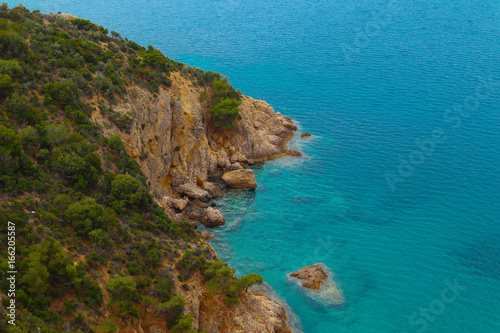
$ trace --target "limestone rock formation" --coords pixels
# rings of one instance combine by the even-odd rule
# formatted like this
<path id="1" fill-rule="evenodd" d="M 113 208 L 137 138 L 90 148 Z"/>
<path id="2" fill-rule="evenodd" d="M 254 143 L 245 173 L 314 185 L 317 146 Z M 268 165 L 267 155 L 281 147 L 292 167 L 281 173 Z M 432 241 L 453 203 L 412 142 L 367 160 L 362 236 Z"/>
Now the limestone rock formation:
<path id="1" fill-rule="evenodd" d="M 240 188 L 252 189 L 257 187 L 253 170 L 249 169 L 242 169 L 228 172 L 223 175 L 222 179 L 227 186 L 234 188 Z"/>
<path id="2" fill-rule="evenodd" d="M 296 127 L 290 118 L 275 112 L 268 103 L 243 96 L 239 110 L 241 119 L 234 121 L 235 129 L 228 130 L 216 129 L 210 121 L 211 115 L 200 101 L 200 94 L 206 87 L 196 87 L 192 81 L 175 72 L 170 75 L 173 84 L 168 88 L 161 86 L 157 95 L 137 86 L 133 86 L 128 89 L 128 99 L 119 100 L 117 104 L 112 106 L 115 112 L 129 115 L 133 120 L 129 130 L 120 130 L 96 107 L 91 116 L 92 120 L 101 125 L 106 136 L 118 134 L 121 138 L 128 153 L 139 165 L 150 184 L 150 191 L 159 202 L 165 197 L 179 193 L 178 187 L 187 183 L 196 184 L 198 177 L 206 181 L 209 175 L 216 173 L 217 169 L 230 170 L 236 162 L 243 166 L 270 159 L 296 153 L 287 149 L 286 144 L 293 136 Z"/>
<path id="3" fill-rule="evenodd" d="M 219 225 L 223 225 L 226 223 L 224 218 L 221 212 L 218 210 L 211 207 L 209 207 L 204 210 L 200 219 L 200 222 L 204 225 L 210 227 Z"/>

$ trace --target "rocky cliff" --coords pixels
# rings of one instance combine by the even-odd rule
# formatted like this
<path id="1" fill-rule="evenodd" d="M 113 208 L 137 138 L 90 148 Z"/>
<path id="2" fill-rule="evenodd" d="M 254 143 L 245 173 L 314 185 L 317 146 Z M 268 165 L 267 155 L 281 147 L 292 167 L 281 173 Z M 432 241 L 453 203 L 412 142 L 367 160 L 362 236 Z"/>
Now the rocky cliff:
<path id="1" fill-rule="evenodd" d="M 266 102 L 244 97 L 240 108 L 241 119 L 235 121 L 236 129 L 230 130 L 215 129 L 207 109 L 200 100 L 200 94 L 204 88 L 195 87 L 190 80 L 177 73 L 173 73 L 171 77 L 173 84 L 168 88 L 160 87 L 160 94 L 154 94 L 146 90 L 136 87 L 129 89 L 129 99 L 121 102 L 113 107 L 114 111 L 131 115 L 134 120 L 129 131 L 120 131 L 99 111 L 94 112 L 92 119 L 103 126 L 105 135 L 119 134 L 126 147 L 128 153 L 135 159 L 150 182 L 151 191 L 159 202 L 165 204 L 164 197 L 175 196 L 180 186 L 187 183 L 196 184 L 198 179 L 206 180 L 209 175 L 217 172 L 218 168 L 223 170 L 236 169 L 252 163 L 286 155 L 291 152 L 285 146 L 296 128 L 291 119 L 276 112 Z"/>
<path id="2" fill-rule="evenodd" d="M 105 136 L 118 134 L 124 143 L 127 151 L 138 163 L 147 179 L 150 189 L 158 203 L 166 208 L 173 219 L 185 218 L 180 216 L 178 203 L 172 205 L 172 198 L 182 198 L 186 192 L 201 191 L 202 198 L 208 176 L 219 172 L 240 169 L 256 162 L 290 154 L 299 155 L 300 153 L 288 150 L 286 144 L 297 128 L 288 117 L 275 112 L 268 103 L 243 96 L 239 110 L 241 118 L 235 122 L 236 128 L 229 130 L 216 129 L 206 106 L 200 99 L 200 94 L 205 88 L 196 87 L 190 80 L 177 73 L 171 73 L 172 87 L 161 87 L 158 95 L 137 87 L 128 88 L 128 100 L 122 100 L 116 105 L 112 106 L 114 111 L 128 115 L 134 120 L 128 131 L 117 129 L 100 110 L 92 113 L 92 120 L 102 125 Z M 189 280 L 189 291 L 179 288 L 188 302 L 187 310 L 195 315 L 193 328 L 210 332 L 291 332 L 286 323 L 287 314 L 284 308 L 259 291 L 250 291 L 242 294 L 239 305 L 230 307 L 224 304 L 221 299 L 209 293 L 199 277 L 195 276 Z M 215 196 L 209 190 L 210 197 Z M 186 206 L 181 203 L 181 208 Z"/>

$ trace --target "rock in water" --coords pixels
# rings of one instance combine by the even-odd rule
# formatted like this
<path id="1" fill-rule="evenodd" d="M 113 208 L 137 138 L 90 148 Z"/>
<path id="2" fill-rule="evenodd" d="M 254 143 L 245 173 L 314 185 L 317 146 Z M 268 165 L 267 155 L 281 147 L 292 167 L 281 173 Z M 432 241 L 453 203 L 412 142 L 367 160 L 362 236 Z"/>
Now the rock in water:
<path id="1" fill-rule="evenodd" d="M 302 284 L 303 287 L 316 290 L 319 289 L 321 285 L 328 276 L 318 264 L 314 264 L 316 265 L 309 266 L 302 268 L 295 272 L 290 274 L 291 277 L 295 277 L 301 280 L 305 280 Z"/>
<path id="2" fill-rule="evenodd" d="M 249 169 L 244 169 L 240 170 L 237 170 L 225 173 L 222 177 L 222 179 L 227 186 L 234 188 L 241 188 L 252 189 L 257 187 L 253 170 Z"/>
<path id="3" fill-rule="evenodd" d="M 211 233 L 207 232 L 202 232 L 201 235 L 204 239 L 213 239 L 214 237 Z"/>
<path id="4" fill-rule="evenodd" d="M 306 133 L 302 133 L 300 136 L 302 137 L 300 138 L 309 137 L 312 135 L 308 132 L 304 132 Z"/>
<path id="5" fill-rule="evenodd" d="M 210 207 L 206 209 L 205 209 L 201 217 L 200 222 L 204 225 L 208 227 L 223 225 L 226 223 L 224 217 L 220 211 L 211 207 Z"/>
<path id="6" fill-rule="evenodd" d="M 304 288 L 305 294 L 313 300 L 331 307 L 335 307 L 342 306 L 345 302 L 345 298 L 343 292 L 334 281 L 332 277 L 333 273 L 322 263 L 318 263 L 310 266 L 305 267 L 293 273 L 286 275 L 293 282 Z"/>
<path id="7" fill-rule="evenodd" d="M 178 187 L 178 192 L 181 194 L 186 195 L 191 198 L 194 199 L 198 199 L 202 201 L 206 201 L 210 199 L 211 197 L 209 193 L 207 191 L 200 188 L 194 184 L 189 183 L 185 183 Z"/>

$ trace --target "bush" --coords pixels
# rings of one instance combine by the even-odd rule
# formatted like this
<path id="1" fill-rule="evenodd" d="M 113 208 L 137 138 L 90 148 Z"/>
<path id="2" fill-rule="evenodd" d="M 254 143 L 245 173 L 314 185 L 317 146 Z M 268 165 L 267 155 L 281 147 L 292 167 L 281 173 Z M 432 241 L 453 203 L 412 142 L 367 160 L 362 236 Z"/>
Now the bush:
<path id="1" fill-rule="evenodd" d="M 239 111 L 239 105 L 242 103 L 239 101 L 227 98 L 222 101 L 214 105 L 210 110 L 210 111 L 216 120 L 216 126 L 221 127 L 227 129 L 236 127 L 232 123 L 233 121 L 241 118 Z"/>
<path id="2" fill-rule="evenodd" d="M 97 245 L 102 248 L 109 248 L 113 246 L 113 242 L 108 233 L 105 231 L 101 229 L 97 229 L 90 232 L 89 235 L 91 242 L 95 243 Z"/>
<path id="3" fill-rule="evenodd" d="M 141 183 L 137 180 L 131 176 L 126 174 L 122 174 L 117 176 L 111 183 L 111 194 L 129 204 L 134 206 L 138 206 L 145 203 L 146 198 L 144 189 Z"/>
<path id="4" fill-rule="evenodd" d="M 161 311 L 166 313 L 167 322 L 167 326 L 170 327 L 174 326 L 179 320 L 183 313 L 183 310 L 186 303 L 181 295 L 176 295 L 171 297 L 169 301 L 164 303 L 160 304 Z"/>
<path id="5" fill-rule="evenodd" d="M 100 229 L 107 230 L 113 222 L 113 217 L 109 212 L 105 210 L 103 206 L 99 204 L 93 199 L 85 199 L 81 201 L 70 205 L 65 213 L 66 220 L 73 225 L 77 233 L 81 235 L 86 235 L 96 229 Z M 93 237 L 103 236 L 99 233 Z"/>
<path id="6" fill-rule="evenodd" d="M 76 84 L 73 80 L 69 79 L 63 79 L 62 81 L 48 84 L 46 88 L 48 94 L 51 98 L 60 102 L 64 106 L 71 106 L 76 104 L 77 96 L 78 89 Z"/>
<path id="7" fill-rule="evenodd" d="M 21 76 L 25 73 L 17 60 L 0 60 L 0 73 L 5 74 L 7 74 L 12 77 L 19 77 Z"/>
<path id="8" fill-rule="evenodd" d="M 110 148 L 118 151 L 123 150 L 125 150 L 125 147 L 119 135 L 112 135 L 107 139 L 107 143 Z"/>
<path id="9" fill-rule="evenodd" d="M 6 127 L 0 124 L 0 138 L 3 138 L 0 141 L 0 174 L 12 172 L 18 169 L 20 165 L 20 159 L 22 152 L 22 148 L 20 139 L 18 135 L 13 130 Z"/>
<path id="10" fill-rule="evenodd" d="M 0 52 L 4 57 L 9 58 L 24 56 L 28 51 L 29 48 L 27 43 L 23 37 L 14 31 L 10 30 L 0 32 Z"/>
<path id="11" fill-rule="evenodd" d="M 6 104 L 6 111 L 12 113 L 16 118 L 21 119 L 25 118 L 27 116 L 31 109 L 29 105 L 28 104 L 28 99 L 25 95 L 21 95 L 16 92 L 11 97 L 7 99 Z"/>
<path id="12" fill-rule="evenodd" d="M 4 74 L 0 74 L 0 99 L 3 99 L 7 97 L 12 93 L 13 89 L 13 82 L 11 76 L 7 74 L 3 75 Z"/>
<path id="13" fill-rule="evenodd" d="M 164 278 L 159 278 L 156 280 L 155 287 L 156 293 L 160 300 L 160 302 L 164 302 L 170 299 L 174 294 L 173 295 L 174 282 L 171 278 L 167 277 L 162 277 Z"/>
<path id="14" fill-rule="evenodd" d="M 126 277 L 111 278 L 107 284 L 106 287 L 107 290 L 110 291 L 112 300 L 116 300 L 133 301 L 137 299 L 139 295 L 137 291 L 136 284 L 130 275 Z"/>

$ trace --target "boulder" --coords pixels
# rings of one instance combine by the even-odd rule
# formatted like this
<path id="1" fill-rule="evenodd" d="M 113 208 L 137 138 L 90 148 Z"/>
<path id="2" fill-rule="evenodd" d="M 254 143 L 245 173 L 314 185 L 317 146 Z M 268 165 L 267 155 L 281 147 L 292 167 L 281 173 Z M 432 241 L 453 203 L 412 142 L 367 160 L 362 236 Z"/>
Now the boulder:
<path id="1" fill-rule="evenodd" d="M 212 200 L 211 205 L 212 207 L 216 207 L 217 205 L 217 203 L 213 201 Z"/>
<path id="2" fill-rule="evenodd" d="M 217 166 L 222 169 L 229 167 L 230 165 L 231 164 L 227 154 L 224 150 L 220 150 L 216 152 L 216 154 Z"/>
<path id="3" fill-rule="evenodd" d="M 308 132 L 304 132 L 306 133 L 303 133 L 299 136 L 302 138 L 306 137 L 310 137 L 312 135 Z"/>
<path id="4" fill-rule="evenodd" d="M 291 149 L 287 150 L 287 153 L 292 156 L 294 156 L 301 157 L 302 155 L 302 153 L 298 151 L 294 150 L 289 150 Z"/>
<path id="5" fill-rule="evenodd" d="M 201 217 L 202 216 L 200 212 L 196 211 L 192 211 L 189 215 L 188 217 L 193 220 L 199 220 Z"/>
<path id="6" fill-rule="evenodd" d="M 201 188 L 209 193 L 212 198 L 214 198 L 218 197 L 222 195 L 222 187 L 220 184 L 211 182 L 205 181 L 198 177 L 197 181 L 197 185 Z"/>
<path id="7" fill-rule="evenodd" d="M 210 199 L 211 198 L 210 194 L 206 191 L 191 183 L 186 183 L 184 184 L 183 184 L 178 187 L 178 191 L 179 193 L 187 196 L 193 199 L 198 199 L 202 201 L 206 201 Z"/>
<path id="8" fill-rule="evenodd" d="M 200 222 L 204 225 L 208 227 L 223 225 L 226 223 L 224 217 L 220 211 L 211 207 L 208 207 L 208 208 L 204 210 L 200 220 Z"/>
<path id="9" fill-rule="evenodd" d="M 205 208 L 209 206 L 205 203 L 197 199 L 193 200 L 193 201 L 197 206 L 201 208 Z"/>
<path id="10" fill-rule="evenodd" d="M 230 160 L 233 164 L 235 162 L 248 163 L 248 159 L 247 158 L 244 154 L 240 152 L 237 152 L 231 156 Z"/>
<path id="11" fill-rule="evenodd" d="M 332 278 L 333 274 L 324 264 L 320 263 L 305 267 L 293 273 L 287 275 L 290 280 L 297 283 L 299 286 L 303 287 L 306 295 L 315 301 L 316 301 L 329 307 L 336 307 L 343 306 L 345 302 L 345 298 L 342 290 L 340 289 Z"/>
<path id="12" fill-rule="evenodd" d="M 232 170 L 239 170 L 244 169 L 242 165 L 240 163 L 236 162 L 232 164 L 231 165 L 229 169 Z"/>
<path id="13" fill-rule="evenodd" d="M 189 201 L 187 198 L 183 199 L 178 199 L 170 198 L 169 201 L 172 206 L 173 207 L 181 211 L 182 211 L 186 208 Z"/>
<path id="14" fill-rule="evenodd" d="M 295 126 L 292 122 L 288 122 L 286 120 L 283 124 L 283 126 L 287 128 L 292 130 L 296 130 L 298 129 L 297 126 Z"/>
<path id="15" fill-rule="evenodd" d="M 207 232 L 202 232 L 201 235 L 204 239 L 213 239 L 214 237 L 211 233 Z"/>
<path id="16" fill-rule="evenodd" d="M 253 170 L 249 169 L 242 169 L 228 172 L 223 175 L 222 179 L 227 186 L 234 188 L 243 188 L 252 189 L 257 187 Z"/>
<path id="17" fill-rule="evenodd" d="M 295 272 L 289 275 L 298 279 L 303 280 L 302 285 L 303 287 L 311 289 L 320 289 L 321 285 L 328 276 L 324 270 L 317 264 L 313 265 L 302 268 Z"/>

